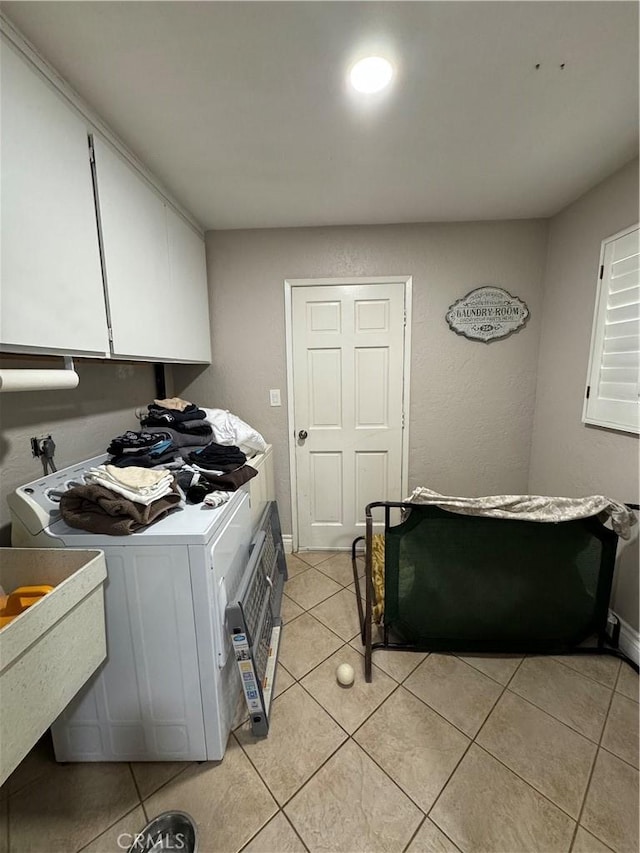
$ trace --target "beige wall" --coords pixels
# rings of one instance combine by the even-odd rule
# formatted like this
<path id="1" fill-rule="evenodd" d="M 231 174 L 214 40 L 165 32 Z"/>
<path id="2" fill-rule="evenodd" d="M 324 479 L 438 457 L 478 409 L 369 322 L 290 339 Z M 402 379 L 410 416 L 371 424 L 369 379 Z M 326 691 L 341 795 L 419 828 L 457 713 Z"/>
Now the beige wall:
<path id="1" fill-rule="evenodd" d="M 51 434 L 56 442 L 55 462 L 59 469 L 105 451 L 111 438 L 127 429 L 136 428 L 135 408 L 149 402 L 155 395 L 153 366 L 146 364 L 122 364 L 76 360 L 75 366 L 81 380 L 77 389 L 64 391 L 0 393 L 0 545 L 8 545 L 10 540 L 9 515 L 6 496 L 18 486 L 37 478 L 43 473 L 40 461 L 32 457 L 29 440 L 31 436 Z M 2 357 L 0 366 L 10 368 L 32 367 L 61 368 L 61 359 L 36 359 L 24 360 Z"/>
<path id="2" fill-rule="evenodd" d="M 209 368 L 174 367 L 176 390 L 195 402 L 230 409 L 257 428 L 275 446 L 276 486 L 284 532 L 291 532 L 283 280 L 293 278 L 411 275 L 413 279 L 413 305 L 409 488 L 423 484 L 450 495 L 526 491 L 541 310 L 541 286 L 546 254 L 547 224 L 542 221 L 436 224 L 211 232 L 207 235 L 208 267 L 211 291 L 213 365 Z M 449 329 L 445 320 L 446 308 L 474 287 L 490 284 L 501 286 L 527 302 L 532 316 L 526 327 L 505 340 L 485 344 L 460 337 Z M 269 388 L 282 389 L 282 408 L 269 407 Z"/>
<path id="3" fill-rule="evenodd" d="M 603 239 L 638 221 L 638 163 L 637 159 L 597 186 L 550 220 L 548 257 L 545 277 L 539 362 L 529 484 L 530 492 L 573 496 L 598 493 L 626 502 L 638 503 L 638 436 L 586 425 L 581 422 L 595 300 L 600 245 Z M 621 617 L 638 629 L 638 543 L 625 553 L 625 563 L 617 574 L 614 604 Z"/>

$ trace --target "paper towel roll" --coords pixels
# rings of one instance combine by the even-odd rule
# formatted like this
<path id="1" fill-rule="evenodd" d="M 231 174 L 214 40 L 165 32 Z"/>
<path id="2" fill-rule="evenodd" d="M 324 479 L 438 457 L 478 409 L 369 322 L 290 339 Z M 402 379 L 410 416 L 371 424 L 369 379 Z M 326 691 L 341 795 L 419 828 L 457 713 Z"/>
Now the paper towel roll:
<path id="1" fill-rule="evenodd" d="M 0 392 L 73 389 L 79 385 L 79 375 L 73 370 L 48 370 L 26 369 L 2 369 L 0 373 Z"/>

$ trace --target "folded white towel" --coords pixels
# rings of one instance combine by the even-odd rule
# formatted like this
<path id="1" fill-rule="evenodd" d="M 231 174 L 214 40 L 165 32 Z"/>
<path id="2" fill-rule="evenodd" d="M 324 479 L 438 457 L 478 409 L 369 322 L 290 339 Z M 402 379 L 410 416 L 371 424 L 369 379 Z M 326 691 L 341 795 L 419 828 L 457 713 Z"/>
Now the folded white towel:
<path id="1" fill-rule="evenodd" d="M 144 494 L 134 490 L 129 489 L 109 479 L 88 471 L 85 475 L 85 482 L 102 486 L 124 497 L 132 502 L 148 506 L 159 498 L 168 494 L 172 491 L 171 486 L 172 480 L 159 484 L 154 490 L 149 490 Z"/>
<path id="2" fill-rule="evenodd" d="M 154 495 L 160 489 L 171 483 L 173 474 L 164 470 L 152 470 L 133 466 L 122 468 L 110 465 L 102 465 L 90 469 L 86 472 L 85 479 L 91 480 L 96 477 L 107 483 L 112 483 L 138 495 L 145 496 Z"/>
<path id="3" fill-rule="evenodd" d="M 111 465 L 99 466 L 98 470 L 103 469 L 110 478 L 119 483 L 131 489 L 135 489 L 141 491 L 147 488 L 152 488 L 164 480 L 171 480 L 171 475 L 168 471 L 154 470 L 147 468 L 134 466 L 130 466 L 123 468 Z"/>

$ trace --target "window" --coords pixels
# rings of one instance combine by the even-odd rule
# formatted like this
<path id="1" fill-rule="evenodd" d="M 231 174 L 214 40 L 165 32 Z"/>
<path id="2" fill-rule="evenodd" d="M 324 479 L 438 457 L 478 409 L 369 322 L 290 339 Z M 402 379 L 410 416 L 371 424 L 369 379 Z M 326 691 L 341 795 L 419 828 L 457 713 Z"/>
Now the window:
<path id="1" fill-rule="evenodd" d="M 640 433 L 640 264 L 639 227 L 634 226 L 602 241 L 598 286 L 594 317 L 586 396 L 583 414 L 583 422 L 633 433 Z"/>

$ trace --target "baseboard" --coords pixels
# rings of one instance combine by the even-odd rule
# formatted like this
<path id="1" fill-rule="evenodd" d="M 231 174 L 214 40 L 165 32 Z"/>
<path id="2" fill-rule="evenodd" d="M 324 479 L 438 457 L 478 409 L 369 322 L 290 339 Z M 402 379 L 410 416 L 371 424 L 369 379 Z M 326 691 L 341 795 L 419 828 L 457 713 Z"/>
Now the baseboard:
<path id="1" fill-rule="evenodd" d="M 285 553 L 289 554 L 293 553 L 293 538 L 291 534 L 283 534 L 282 537 L 283 545 Z"/>
<path id="2" fill-rule="evenodd" d="M 618 619 L 620 624 L 619 647 L 621 651 L 637 664 L 640 665 L 640 633 L 617 615 L 610 611 Z"/>

